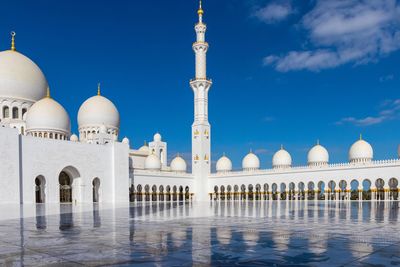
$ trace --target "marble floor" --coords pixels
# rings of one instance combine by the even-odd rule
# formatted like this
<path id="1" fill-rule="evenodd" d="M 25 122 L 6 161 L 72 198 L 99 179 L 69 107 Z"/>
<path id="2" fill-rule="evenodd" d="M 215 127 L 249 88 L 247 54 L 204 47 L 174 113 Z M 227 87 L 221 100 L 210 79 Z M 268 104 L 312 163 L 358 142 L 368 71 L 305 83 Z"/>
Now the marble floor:
<path id="1" fill-rule="evenodd" d="M 127 206 L 94 206 L 55 205 L 15 206 L 19 213 L 19 218 L 8 217 L 0 207 L 0 224 L 0 266 L 7 266 L 150 266 L 321 266 L 400 266 L 400 226 L 399 217 L 400 207 L 398 202 L 310 202 L 284 201 L 278 202 L 259 201 L 255 202 L 175 203 L 140 203 Z"/>

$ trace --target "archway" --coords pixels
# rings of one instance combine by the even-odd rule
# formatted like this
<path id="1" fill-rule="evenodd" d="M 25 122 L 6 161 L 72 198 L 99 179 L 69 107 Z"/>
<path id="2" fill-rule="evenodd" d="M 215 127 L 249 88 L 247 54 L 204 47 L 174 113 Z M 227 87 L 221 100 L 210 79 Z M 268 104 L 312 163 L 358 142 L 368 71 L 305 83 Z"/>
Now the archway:
<path id="1" fill-rule="evenodd" d="M 79 183 L 80 181 L 80 174 L 76 168 L 71 166 L 70 166 L 63 168 L 59 175 L 59 195 L 60 203 L 71 203 L 74 201 L 75 203 L 82 200 L 81 195 Z"/>
<path id="2" fill-rule="evenodd" d="M 63 171 L 62 171 L 59 176 L 60 197 L 60 203 L 71 203 L 72 201 L 72 183 L 71 179 L 67 173 Z"/>
<path id="3" fill-rule="evenodd" d="M 144 188 L 145 192 L 145 201 L 150 201 L 150 187 L 147 183 Z"/>
<path id="4" fill-rule="evenodd" d="M 184 196 L 183 187 L 181 186 L 179 186 L 179 201 L 183 201 L 184 200 Z"/>
<path id="5" fill-rule="evenodd" d="M 234 185 L 234 200 L 238 200 L 239 198 L 239 186 L 238 185 Z"/>
<path id="6" fill-rule="evenodd" d="M 166 199 L 167 201 L 171 201 L 171 188 L 168 184 L 166 187 L 166 193 L 167 191 L 166 195 Z"/>
<path id="7" fill-rule="evenodd" d="M 178 201 L 177 192 L 177 186 L 173 186 L 173 201 Z"/>
<path id="8" fill-rule="evenodd" d="M 314 182 L 310 182 L 307 184 L 308 194 L 308 200 L 314 200 L 316 199 L 315 190 L 315 186 Z"/>
<path id="9" fill-rule="evenodd" d="M 341 180 L 339 183 L 340 195 L 340 200 L 344 200 L 348 198 L 347 193 L 347 182 L 345 180 Z"/>
<path id="10" fill-rule="evenodd" d="M 398 187 L 399 183 L 397 179 L 395 178 L 391 178 L 388 183 L 390 190 L 390 194 L 389 198 L 392 200 L 398 200 L 399 196 L 399 191 Z"/>
<path id="11" fill-rule="evenodd" d="M 92 188 L 93 194 L 93 202 L 97 203 L 98 201 L 99 203 L 100 196 L 99 192 L 100 184 L 100 179 L 96 177 L 97 178 L 94 178 L 92 182 L 93 190 Z"/>
<path id="12" fill-rule="evenodd" d="M 318 189 L 317 200 L 324 200 L 325 198 L 324 194 L 325 192 L 325 183 L 322 181 L 321 180 L 318 184 Z"/>
<path id="13" fill-rule="evenodd" d="M 384 190 L 384 186 L 385 184 L 383 179 L 380 178 L 376 180 L 375 185 L 377 189 L 377 200 L 384 200 L 385 198 Z"/>
<path id="14" fill-rule="evenodd" d="M 152 187 L 152 193 L 151 200 L 153 201 L 157 201 L 157 187 L 158 186 L 154 185 Z"/>
<path id="15" fill-rule="evenodd" d="M 160 185 L 159 188 L 159 201 L 164 201 L 164 189 L 163 185 Z"/>
<path id="16" fill-rule="evenodd" d="M 220 188 L 220 198 L 221 200 L 225 200 L 225 186 L 222 185 Z"/>
<path id="17" fill-rule="evenodd" d="M 289 190 L 287 199 L 290 200 L 294 200 L 295 198 L 295 185 L 292 181 L 290 184 L 289 182 Z"/>
<path id="18" fill-rule="evenodd" d="M 45 186 L 46 182 L 44 177 L 42 175 L 35 177 L 35 202 L 38 203 L 45 203 Z"/>
<path id="19" fill-rule="evenodd" d="M 276 183 L 273 183 L 271 187 L 272 191 L 272 200 L 277 200 L 277 193 L 278 187 Z"/>
<path id="20" fill-rule="evenodd" d="M 185 201 L 190 200 L 190 191 L 189 186 L 186 186 L 185 189 Z"/>
<path id="21" fill-rule="evenodd" d="M 264 190 L 264 200 L 268 200 L 267 199 L 269 200 L 269 186 L 266 182 L 263 187 L 265 188 L 263 188 Z"/>
<path id="22" fill-rule="evenodd" d="M 142 186 L 140 183 L 137 187 L 137 192 L 136 197 L 137 195 L 137 201 L 139 202 L 143 201 Z"/>
<path id="23" fill-rule="evenodd" d="M 227 187 L 227 200 L 231 200 L 232 187 L 233 186 L 229 185 Z"/>
<path id="24" fill-rule="evenodd" d="M 371 200 L 371 184 L 372 184 L 370 180 L 366 179 L 364 180 L 363 180 L 362 184 L 363 188 L 362 197 L 363 200 Z"/>
<path id="25" fill-rule="evenodd" d="M 358 190 L 359 186 L 359 182 L 356 180 L 352 180 L 350 184 L 351 190 L 351 194 L 350 199 L 353 200 L 358 200 L 359 198 Z"/>
<path id="26" fill-rule="evenodd" d="M 328 199 L 331 200 L 335 199 L 336 197 L 335 193 L 336 189 L 336 184 L 332 179 L 330 182 L 329 180 L 328 186 L 329 190 L 328 191 Z"/>
<path id="27" fill-rule="evenodd" d="M 282 200 L 286 200 L 287 198 L 286 188 L 286 184 L 282 183 L 281 182 L 280 191 L 280 199 Z M 279 196 L 278 197 L 279 199 Z"/>
<path id="28" fill-rule="evenodd" d="M 250 184 L 248 186 L 248 199 L 250 200 L 254 200 L 253 190 L 253 186 L 254 185 Z"/>
<path id="29" fill-rule="evenodd" d="M 241 186 L 241 200 L 245 200 L 246 198 L 246 187 L 243 183 Z"/>
<path id="30" fill-rule="evenodd" d="M 218 186 L 216 186 L 218 185 L 214 186 L 214 200 L 218 200 L 219 199 L 218 196 Z"/>
<path id="31" fill-rule="evenodd" d="M 261 200 L 261 186 L 260 184 L 256 184 L 256 195 L 255 199 L 257 200 Z"/>
<path id="32" fill-rule="evenodd" d="M 305 200 L 306 197 L 305 192 L 305 184 L 302 182 L 301 181 L 298 185 L 298 199 L 301 200 Z"/>

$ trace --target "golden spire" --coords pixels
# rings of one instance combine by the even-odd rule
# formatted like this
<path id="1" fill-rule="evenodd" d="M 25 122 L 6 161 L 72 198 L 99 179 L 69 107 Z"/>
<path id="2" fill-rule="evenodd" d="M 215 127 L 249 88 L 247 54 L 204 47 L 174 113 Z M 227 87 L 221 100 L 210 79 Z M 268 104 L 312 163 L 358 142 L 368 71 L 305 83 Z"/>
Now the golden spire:
<path id="1" fill-rule="evenodd" d="M 363 140 L 362 134 L 360 132 L 360 140 Z"/>
<path id="2" fill-rule="evenodd" d="M 102 84 L 98 83 L 98 87 L 97 94 L 99 97 L 101 94 L 101 85 Z"/>
<path id="3" fill-rule="evenodd" d="M 199 16 L 201 16 L 205 13 L 204 12 L 202 8 L 202 0 L 199 0 L 199 7 L 198 12 L 197 12 Z"/>
<path id="4" fill-rule="evenodd" d="M 320 141 L 321 140 L 317 139 L 317 145 L 320 145 Z"/>
<path id="5" fill-rule="evenodd" d="M 46 96 L 46 98 L 51 98 L 50 93 L 50 89 L 51 88 L 47 87 Z"/>
<path id="6" fill-rule="evenodd" d="M 283 144 L 281 144 L 281 150 L 285 149 L 284 148 Z"/>
<path id="7" fill-rule="evenodd" d="M 16 34 L 13 30 L 11 33 L 11 49 L 12 51 L 16 51 L 15 42 L 15 38 Z"/>

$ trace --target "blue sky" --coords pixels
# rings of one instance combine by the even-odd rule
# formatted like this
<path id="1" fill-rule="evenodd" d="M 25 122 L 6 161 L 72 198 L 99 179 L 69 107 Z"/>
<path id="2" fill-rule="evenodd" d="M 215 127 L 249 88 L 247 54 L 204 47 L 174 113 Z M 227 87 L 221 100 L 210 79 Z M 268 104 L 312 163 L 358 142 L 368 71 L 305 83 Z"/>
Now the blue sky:
<path id="1" fill-rule="evenodd" d="M 208 55 L 208 74 L 214 83 L 210 93 L 210 121 L 212 128 L 213 160 L 217 159 L 224 151 L 233 161 L 235 168 L 240 167 L 242 157 L 252 148 L 260 157 L 263 167 L 270 167 L 273 153 L 283 144 L 292 155 L 295 165 L 305 165 L 307 150 L 319 140 L 330 152 L 331 162 L 346 162 L 348 149 L 361 133 L 374 147 L 376 159 L 396 158 L 400 128 L 400 70 L 400 39 L 399 2 L 390 0 L 314 0 L 310 1 L 204 0 L 205 20 L 208 26 L 207 37 L 210 47 Z M 190 45 L 195 39 L 193 27 L 196 20 L 197 2 L 185 0 L 163 1 L 16 1 L 3 2 L 0 14 L 0 49 L 9 49 L 10 30 L 16 31 L 17 50 L 28 56 L 40 66 L 49 81 L 53 97 L 65 107 L 71 116 L 73 132 L 77 132 L 76 115 L 81 103 L 96 92 L 98 82 L 102 82 L 102 93 L 116 104 L 121 114 L 121 136 L 128 136 L 134 148 L 141 146 L 144 140 L 150 140 L 158 130 L 168 142 L 170 154 L 182 153 L 187 156 L 190 152 L 190 129 L 193 118 L 193 95 L 188 83 L 194 73 L 194 56 Z"/>

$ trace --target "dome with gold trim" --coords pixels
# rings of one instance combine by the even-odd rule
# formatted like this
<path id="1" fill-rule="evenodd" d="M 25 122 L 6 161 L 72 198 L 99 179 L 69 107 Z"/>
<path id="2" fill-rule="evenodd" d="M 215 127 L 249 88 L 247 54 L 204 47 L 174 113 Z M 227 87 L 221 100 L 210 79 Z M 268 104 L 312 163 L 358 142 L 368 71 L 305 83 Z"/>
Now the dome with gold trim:
<path id="1" fill-rule="evenodd" d="M 30 59 L 16 50 L 15 45 L 15 34 L 13 31 L 12 36 L 12 43 L 11 48 L 12 49 L 0 52 L 0 97 L 36 102 L 46 96 L 46 92 L 48 85 L 46 78 L 40 68 Z"/>

